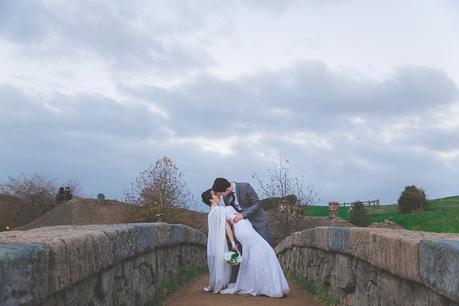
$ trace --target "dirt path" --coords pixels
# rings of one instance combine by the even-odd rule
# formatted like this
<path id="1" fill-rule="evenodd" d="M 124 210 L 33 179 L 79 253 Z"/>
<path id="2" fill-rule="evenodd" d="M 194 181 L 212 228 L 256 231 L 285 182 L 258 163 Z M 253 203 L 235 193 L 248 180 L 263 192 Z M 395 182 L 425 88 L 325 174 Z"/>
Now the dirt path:
<path id="1" fill-rule="evenodd" d="M 207 285 L 208 276 L 204 275 L 192 281 L 184 287 L 177 290 L 177 292 L 167 298 L 161 305 L 164 306 L 245 306 L 288 306 L 322 306 L 316 300 L 303 289 L 298 286 L 295 282 L 289 281 L 290 289 L 290 293 L 285 297 L 278 299 L 263 297 L 255 297 L 235 295 L 223 295 L 203 292 L 203 288 Z"/>

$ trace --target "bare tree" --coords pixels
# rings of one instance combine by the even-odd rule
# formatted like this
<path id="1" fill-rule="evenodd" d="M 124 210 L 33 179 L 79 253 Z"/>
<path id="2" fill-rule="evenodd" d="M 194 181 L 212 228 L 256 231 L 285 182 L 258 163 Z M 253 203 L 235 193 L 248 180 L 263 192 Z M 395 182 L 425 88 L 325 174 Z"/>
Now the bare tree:
<path id="1" fill-rule="evenodd" d="M 268 169 L 267 181 L 264 181 L 260 176 L 255 173 L 251 177 L 258 183 L 260 196 L 265 198 L 272 203 L 273 215 L 279 224 L 282 235 L 287 235 L 297 228 L 299 224 L 303 221 L 304 211 L 304 206 L 309 205 L 319 200 L 317 193 L 312 185 L 305 185 L 303 175 L 298 177 L 290 175 L 290 162 L 284 155 L 280 154 L 276 157 L 272 158 L 272 167 Z"/>
<path id="2" fill-rule="evenodd" d="M 54 198 L 57 191 L 57 186 L 55 180 L 49 178 L 35 173 L 32 177 L 28 177 L 22 174 L 17 177 L 9 177 L 5 182 L 0 184 L 0 192 L 19 197 L 26 202 L 32 204 L 33 207 L 37 207 L 40 209 L 44 209 L 49 206 L 54 206 Z"/>
<path id="3" fill-rule="evenodd" d="M 59 186 L 69 187 L 73 196 L 81 197 L 83 193 L 83 189 L 79 181 L 78 181 L 74 179 L 68 179 Z"/>
<path id="4" fill-rule="evenodd" d="M 124 191 L 124 197 L 126 202 L 144 207 L 142 215 L 145 221 L 150 221 L 155 220 L 157 214 L 171 214 L 174 208 L 189 208 L 192 202 L 192 197 L 190 192 L 187 188 L 186 183 L 183 181 L 184 175 L 173 162 L 169 157 L 163 157 L 157 161 L 147 169 L 141 172 L 136 179 L 135 183 L 131 184 L 129 188 Z"/>
<path id="5" fill-rule="evenodd" d="M 36 173 L 30 177 L 28 177 L 23 173 L 16 177 L 10 177 L 4 182 L 0 184 L 0 192 L 18 197 L 37 206 L 48 204 L 52 204 L 54 202 L 55 196 L 58 190 L 58 185 L 56 180 Z M 82 187 L 78 181 L 74 179 L 68 179 L 60 185 L 70 187 L 73 195 L 80 195 L 82 191 Z"/>
<path id="6" fill-rule="evenodd" d="M 2 183 L 0 183 L 0 192 L 3 193 L 20 198 L 23 204 L 19 205 L 16 205 L 14 214 L 18 224 L 25 224 L 42 215 L 56 206 L 56 202 L 55 199 L 58 187 L 56 180 L 39 174 L 35 174 L 29 177 L 24 174 L 21 174 L 16 177 L 8 177 L 8 179 Z M 76 192 L 80 192 L 81 188 L 79 184 L 76 180 L 68 180 L 67 182 L 71 188 L 75 188 Z"/>

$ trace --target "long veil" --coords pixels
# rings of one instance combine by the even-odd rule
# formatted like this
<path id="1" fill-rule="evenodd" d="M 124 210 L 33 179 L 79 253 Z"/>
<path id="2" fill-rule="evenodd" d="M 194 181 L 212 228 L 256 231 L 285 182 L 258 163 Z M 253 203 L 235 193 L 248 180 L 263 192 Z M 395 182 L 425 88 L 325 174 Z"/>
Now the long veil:
<path id="1" fill-rule="evenodd" d="M 228 285 L 230 278 L 230 274 L 231 270 L 229 265 L 224 261 L 224 253 L 228 251 L 228 246 L 226 241 L 225 226 L 226 221 L 225 214 L 225 207 L 217 206 L 212 208 L 208 215 L 208 232 L 207 251 L 209 274 L 209 289 L 213 290 L 214 293 L 217 293 Z"/>

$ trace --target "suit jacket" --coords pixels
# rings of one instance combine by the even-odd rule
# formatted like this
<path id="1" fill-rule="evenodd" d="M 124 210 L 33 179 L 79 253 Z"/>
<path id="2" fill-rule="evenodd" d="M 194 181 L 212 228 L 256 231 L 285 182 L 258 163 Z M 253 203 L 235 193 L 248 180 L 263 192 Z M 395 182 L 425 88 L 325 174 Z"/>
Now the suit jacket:
<path id="1" fill-rule="evenodd" d="M 235 182 L 236 186 L 236 196 L 238 200 L 239 204 L 241 208 L 241 213 L 245 219 L 249 219 L 255 229 L 259 229 L 267 227 L 268 224 L 267 215 L 261 206 L 261 204 L 257 194 L 253 188 L 249 183 L 243 183 Z M 226 206 L 230 206 L 229 197 L 224 197 L 223 199 Z M 236 210 L 238 208 L 234 207 Z"/>

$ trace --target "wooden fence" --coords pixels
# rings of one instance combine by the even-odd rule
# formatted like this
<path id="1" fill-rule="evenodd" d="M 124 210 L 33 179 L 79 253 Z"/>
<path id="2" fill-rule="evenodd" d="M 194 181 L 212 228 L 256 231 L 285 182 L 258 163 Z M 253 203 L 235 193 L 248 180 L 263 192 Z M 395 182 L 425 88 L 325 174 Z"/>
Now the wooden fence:
<path id="1" fill-rule="evenodd" d="M 362 202 L 363 203 L 365 207 L 373 207 L 378 206 L 380 205 L 380 201 L 378 198 L 377 200 L 361 201 L 352 202 L 346 203 L 340 203 L 340 205 L 341 207 L 352 206 L 356 203 L 358 202 Z"/>

